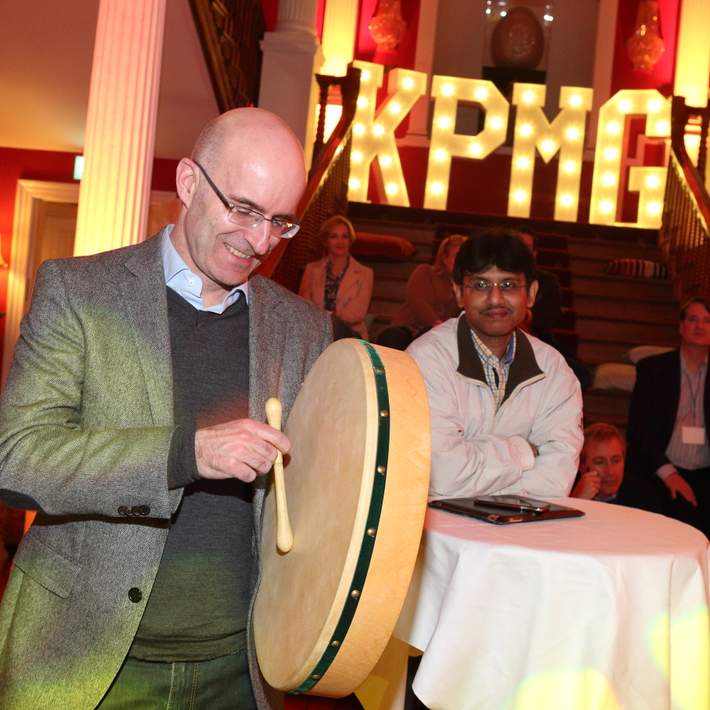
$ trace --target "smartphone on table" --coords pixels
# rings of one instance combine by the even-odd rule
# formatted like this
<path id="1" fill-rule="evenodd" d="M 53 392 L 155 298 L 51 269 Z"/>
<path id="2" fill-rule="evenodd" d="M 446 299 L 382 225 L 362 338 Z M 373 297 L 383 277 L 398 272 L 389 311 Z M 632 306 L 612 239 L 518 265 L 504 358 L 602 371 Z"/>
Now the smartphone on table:
<path id="1" fill-rule="evenodd" d="M 474 503 L 478 505 L 482 505 L 500 509 L 531 513 L 541 513 L 546 511 L 550 508 L 550 504 L 545 501 L 514 495 L 493 495 L 489 496 L 479 496 L 474 498 Z"/>

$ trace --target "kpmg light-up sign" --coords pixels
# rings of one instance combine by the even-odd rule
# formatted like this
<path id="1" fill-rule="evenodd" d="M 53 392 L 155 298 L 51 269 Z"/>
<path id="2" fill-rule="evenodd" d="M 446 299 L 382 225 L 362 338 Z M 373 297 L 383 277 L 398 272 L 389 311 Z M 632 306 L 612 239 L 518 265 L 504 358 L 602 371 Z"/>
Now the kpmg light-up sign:
<path id="1" fill-rule="evenodd" d="M 550 123 L 542 110 L 546 96 L 545 85 L 517 83 L 514 87 L 512 102 L 516 110 L 507 215 L 529 217 L 536 151 L 546 163 L 559 153 L 554 220 L 577 221 L 581 172 L 587 115 L 592 105 L 592 89 L 562 86 L 559 99 L 559 113 Z M 481 160 L 503 145 L 507 133 L 510 105 L 493 83 L 487 80 L 433 75 L 431 87 L 434 106 L 425 190 L 424 208 L 446 209 L 452 157 Z M 387 98 L 376 107 L 377 90 L 383 83 L 384 66 L 357 60 L 354 65 L 361 69 L 361 86 L 354 120 L 348 198 L 354 201 L 367 201 L 370 165 L 377 159 L 383 181 L 386 202 L 393 205 L 409 206 L 409 198 L 394 135 L 396 129 L 418 99 L 426 93 L 427 75 L 413 70 L 395 69 L 389 73 Z M 596 143 L 589 223 L 616 225 L 625 117 L 631 115 L 646 115 L 645 136 L 664 139 L 670 135 L 670 101 L 654 89 L 619 91 L 600 108 Z M 640 192 L 637 221 L 624 226 L 660 227 L 666 175 L 665 168 L 633 166 L 629 172 L 628 190 Z M 464 100 L 479 105 L 485 116 L 482 129 L 475 135 L 455 133 L 457 105 Z"/>

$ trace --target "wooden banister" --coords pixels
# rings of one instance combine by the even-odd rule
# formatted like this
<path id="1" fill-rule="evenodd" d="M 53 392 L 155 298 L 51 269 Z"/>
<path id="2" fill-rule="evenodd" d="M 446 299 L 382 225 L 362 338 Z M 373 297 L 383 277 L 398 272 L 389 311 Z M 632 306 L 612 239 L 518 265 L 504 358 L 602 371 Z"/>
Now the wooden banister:
<path id="1" fill-rule="evenodd" d="M 314 157 L 306 189 L 297 209 L 301 229 L 294 239 L 281 241 L 258 270 L 261 275 L 270 277 L 293 291 L 297 291 L 304 265 L 319 257 L 322 252 L 316 238 L 323 221 L 334 214 L 346 212 L 352 121 L 355 114 L 357 94 L 359 90 L 360 70 L 350 67 L 346 77 L 317 76 L 321 92 L 321 101 L 326 101 L 332 86 L 338 86 L 343 101 L 341 117 L 328 141 L 323 144 L 323 125 L 319 125 L 313 153 Z M 325 103 L 321 103 L 322 110 L 319 115 L 319 124 L 324 120 Z"/>
<path id="2" fill-rule="evenodd" d="M 707 157 L 707 138 L 710 121 L 710 107 L 700 109 L 686 106 L 682 97 L 673 97 L 672 109 L 671 150 L 667 177 L 663 219 L 659 237 L 659 243 L 668 263 L 677 299 L 681 301 L 694 296 L 710 297 L 710 199 L 703 179 Z M 687 153 L 685 142 L 686 127 L 690 121 L 700 125 L 700 141 L 697 168 Z"/>
<path id="3" fill-rule="evenodd" d="M 261 67 L 261 52 L 259 44 L 265 32 L 265 20 L 262 2 L 258 0 L 189 0 L 196 28 L 205 58 L 213 89 L 220 112 L 243 106 L 258 105 L 258 95 Z"/>

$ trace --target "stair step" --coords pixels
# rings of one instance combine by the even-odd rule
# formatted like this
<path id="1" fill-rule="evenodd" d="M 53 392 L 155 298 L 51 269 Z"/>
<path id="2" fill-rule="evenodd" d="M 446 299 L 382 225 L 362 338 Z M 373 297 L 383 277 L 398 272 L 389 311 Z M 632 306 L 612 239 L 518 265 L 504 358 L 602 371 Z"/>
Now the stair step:
<path id="1" fill-rule="evenodd" d="M 586 337 L 580 337 L 577 356 L 582 362 L 592 365 L 607 362 L 623 362 L 627 361 L 626 355 L 630 349 L 642 345 L 654 345 L 666 347 L 674 347 L 677 343 L 677 337 L 670 340 L 659 340 L 650 342 L 644 339 L 633 340 L 625 337 L 624 341 L 611 342 L 607 338 L 602 339 Z"/>
<path id="2" fill-rule="evenodd" d="M 561 303 L 563 307 L 574 308 L 576 299 L 574 292 L 571 287 L 561 287 Z"/>
<path id="3" fill-rule="evenodd" d="M 588 389 L 583 394 L 583 400 L 584 422 L 585 426 L 598 422 L 605 422 L 615 426 L 625 433 L 627 423 L 630 398 L 630 393 L 620 390 Z"/>
<path id="4" fill-rule="evenodd" d="M 570 265 L 570 257 L 567 250 L 557 249 L 541 249 L 537 251 L 536 260 L 538 267 L 545 269 L 550 269 L 551 267 L 555 267 L 568 269 Z"/>
<path id="5" fill-rule="evenodd" d="M 591 318 L 579 315 L 576 322 L 577 328 L 581 339 L 602 339 L 610 341 L 624 341 L 629 339 L 649 344 L 660 342 L 675 342 L 677 335 L 677 328 L 675 324 L 670 325 L 644 322 L 638 322 L 627 319 Z"/>
<path id="6" fill-rule="evenodd" d="M 560 329 L 574 331 L 576 327 L 576 322 L 577 314 L 575 309 L 563 307 L 561 311 L 561 315 L 556 327 Z"/>
<path id="7" fill-rule="evenodd" d="M 655 244 L 631 243 L 609 239 L 598 240 L 590 239 L 577 238 L 569 240 L 568 251 L 573 258 L 583 258 L 598 259 L 608 261 L 613 259 L 624 258 L 638 258 L 653 261 L 661 261 L 661 255 L 659 247 Z"/>
<path id="8" fill-rule="evenodd" d="M 626 319 L 640 322 L 659 323 L 676 327 L 678 322 L 678 306 L 674 303 L 650 302 L 642 300 L 618 298 L 603 296 L 594 296 L 577 294 L 574 300 L 574 307 L 578 315 L 582 317 L 593 317 L 613 319 Z"/>
<path id="9" fill-rule="evenodd" d="M 614 416 L 627 417 L 629 408 L 631 393 L 623 390 L 589 389 L 583 393 L 584 406 L 585 411 L 594 412 L 596 416 Z"/>
<path id="10" fill-rule="evenodd" d="M 569 288 L 573 287 L 572 278 L 572 274 L 568 268 L 553 266 L 549 266 L 544 269 L 556 275 L 559 282 L 560 286 L 565 288 Z"/>
<path id="11" fill-rule="evenodd" d="M 535 247 L 538 252 L 545 250 L 555 250 L 568 251 L 569 239 L 568 237 L 564 235 L 540 232 L 537 232 L 534 237 L 535 241 Z"/>
<path id="12" fill-rule="evenodd" d="M 406 282 L 417 265 L 411 262 L 378 262 L 368 259 L 358 259 L 364 264 L 368 265 L 376 271 L 377 280 L 396 281 L 402 281 Z"/>
<path id="13" fill-rule="evenodd" d="M 594 295 L 611 297 L 641 299 L 655 302 L 668 303 L 673 302 L 671 285 L 669 281 L 642 279 L 604 275 L 575 275 L 571 279 L 571 286 L 577 296 L 590 296 Z"/>

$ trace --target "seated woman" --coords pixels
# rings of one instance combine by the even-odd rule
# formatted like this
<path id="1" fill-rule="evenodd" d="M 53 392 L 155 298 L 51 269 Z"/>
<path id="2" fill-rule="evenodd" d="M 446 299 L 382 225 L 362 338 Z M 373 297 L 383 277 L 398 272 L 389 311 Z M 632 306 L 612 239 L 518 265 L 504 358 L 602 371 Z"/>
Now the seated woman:
<path id="1" fill-rule="evenodd" d="M 404 350 L 417 337 L 434 326 L 456 315 L 460 312 L 453 290 L 451 274 L 457 254 L 466 237 L 456 234 L 446 237 L 440 244 L 433 265 L 424 264 L 418 265 L 409 278 L 406 288 L 406 301 L 394 316 L 391 325 L 379 335 L 378 344 L 397 349 Z"/>
<path id="2" fill-rule="evenodd" d="M 350 221 L 342 215 L 336 215 L 325 221 L 321 227 L 318 237 L 327 253 L 322 259 L 307 264 L 299 289 L 299 295 L 332 314 L 334 318 L 336 329 L 339 321 L 347 326 L 363 339 L 368 339 L 368 333 L 364 321 L 368 311 L 372 294 L 374 275 L 373 270 L 357 262 L 350 254 L 350 248 L 356 237 L 354 229 Z"/>

